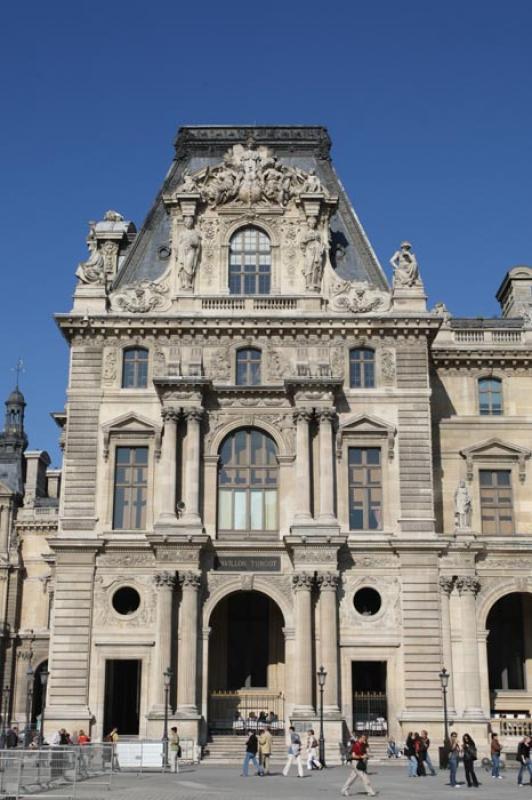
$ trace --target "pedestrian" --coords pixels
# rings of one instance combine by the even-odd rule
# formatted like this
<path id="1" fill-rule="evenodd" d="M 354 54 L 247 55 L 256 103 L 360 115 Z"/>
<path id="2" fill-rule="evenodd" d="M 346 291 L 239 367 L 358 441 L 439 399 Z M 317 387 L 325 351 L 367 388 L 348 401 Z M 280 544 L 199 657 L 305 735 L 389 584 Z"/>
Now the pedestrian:
<path id="1" fill-rule="evenodd" d="M 421 738 L 423 745 L 423 752 L 422 750 L 424 765 L 429 769 L 431 776 L 435 776 L 436 774 L 431 758 L 429 753 L 430 741 L 427 730 L 421 730 Z"/>
<path id="2" fill-rule="evenodd" d="M 261 766 L 259 764 L 257 759 L 258 743 L 257 737 L 255 733 L 252 729 L 248 729 L 248 737 L 246 741 L 246 747 L 241 776 L 248 777 L 248 770 L 249 762 L 251 761 L 256 770 L 256 774 L 262 776 L 264 773 Z"/>
<path id="3" fill-rule="evenodd" d="M 474 762 L 477 758 L 477 751 L 475 743 L 471 736 L 467 733 L 465 733 L 462 738 L 462 751 L 465 774 L 468 787 L 472 786 L 478 789 L 479 783 L 474 768 Z"/>
<path id="4" fill-rule="evenodd" d="M 451 733 L 449 748 L 448 762 L 450 773 L 450 785 L 455 788 L 457 788 L 461 785 L 457 781 L 457 771 L 459 763 L 460 749 L 460 745 L 458 739 L 458 735 L 455 731 Z"/>
<path id="5" fill-rule="evenodd" d="M 426 775 L 423 756 L 424 754 L 424 745 L 420 735 L 417 731 L 416 733 L 415 731 L 413 739 L 415 755 L 417 763 L 416 773 L 418 777 L 423 777 Z"/>
<path id="6" fill-rule="evenodd" d="M 369 796 L 377 796 L 373 788 L 367 774 L 368 746 L 368 739 L 365 734 L 361 734 L 356 739 L 352 746 L 351 774 L 348 778 L 341 791 L 342 796 L 349 796 L 349 787 L 359 778 L 360 778 Z"/>
<path id="7" fill-rule="evenodd" d="M 387 745 L 387 758 L 399 758 L 400 756 L 399 750 L 396 744 L 395 739 L 389 738 Z"/>
<path id="8" fill-rule="evenodd" d="M 295 762 L 297 766 L 298 774 L 299 779 L 303 777 L 303 767 L 301 759 L 301 740 L 299 735 L 293 726 L 289 726 L 287 739 L 288 755 L 287 761 L 283 770 L 283 775 L 287 778 L 291 765 Z"/>
<path id="9" fill-rule="evenodd" d="M 491 777 L 495 779 L 502 779 L 500 772 L 500 766 L 502 746 L 498 739 L 497 733 L 491 733 L 491 743 L 490 750 L 492 766 Z"/>
<path id="10" fill-rule="evenodd" d="M 529 776 L 529 781 L 532 785 L 532 766 L 530 758 L 531 744 L 531 738 L 525 735 L 519 743 L 518 746 L 516 759 L 520 764 L 517 782 L 519 787 L 523 785 L 523 776 L 526 770 L 528 770 Z"/>
<path id="11" fill-rule="evenodd" d="M 80 729 L 78 736 L 78 743 L 80 746 L 85 745 L 90 743 L 91 741 L 90 737 L 86 734 L 85 733 L 83 729 Z"/>
<path id="12" fill-rule="evenodd" d="M 112 744 L 112 770 L 121 771 L 117 751 L 117 747 L 119 740 L 118 730 L 115 726 L 110 732 L 103 740 Z"/>
<path id="13" fill-rule="evenodd" d="M 408 777 L 417 777 L 417 772 L 418 762 L 416 756 L 414 737 L 413 732 L 408 732 L 405 744 L 404 753 L 407 759 L 408 767 Z"/>
<path id="14" fill-rule="evenodd" d="M 18 729 L 15 725 L 14 727 L 9 727 L 6 734 L 5 741 L 5 748 L 10 749 L 17 748 L 19 741 Z"/>
<path id="15" fill-rule="evenodd" d="M 259 743 L 259 762 L 265 774 L 270 775 L 269 766 L 272 749 L 273 739 L 269 727 L 259 730 L 258 745 Z"/>
<path id="16" fill-rule="evenodd" d="M 173 757 L 173 771 L 177 774 L 179 771 L 179 759 L 182 754 L 182 750 L 180 744 L 180 740 L 176 726 L 171 728 L 169 740 L 170 745 L 170 749 L 172 753 Z"/>
<path id="17" fill-rule="evenodd" d="M 309 771 L 313 769 L 321 770 L 323 767 L 318 758 L 318 743 L 313 729 L 309 729 L 307 737 L 307 768 Z"/>

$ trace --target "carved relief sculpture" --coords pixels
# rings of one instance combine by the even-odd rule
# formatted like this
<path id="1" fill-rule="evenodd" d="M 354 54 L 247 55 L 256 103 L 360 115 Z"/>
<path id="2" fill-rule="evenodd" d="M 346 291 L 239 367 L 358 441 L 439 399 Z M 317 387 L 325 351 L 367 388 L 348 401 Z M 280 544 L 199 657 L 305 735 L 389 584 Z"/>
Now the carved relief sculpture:
<path id="1" fill-rule="evenodd" d="M 184 224 L 185 228 L 180 237 L 179 242 L 179 258 L 180 262 L 179 273 L 180 289 L 189 290 L 193 288 L 194 279 L 201 255 L 201 248 L 202 238 L 199 232 L 194 229 L 194 218 L 188 215 L 184 217 Z"/>
<path id="2" fill-rule="evenodd" d="M 399 250 L 395 252 L 390 261 L 394 271 L 393 280 L 393 288 L 402 288 L 421 287 L 422 285 L 419 273 L 418 263 L 415 254 L 411 251 L 412 246 L 409 242 L 405 241 L 401 243 Z"/>
<path id="3" fill-rule="evenodd" d="M 156 310 L 164 310 L 168 303 L 168 287 L 162 283 L 160 284 L 148 281 L 144 281 L 132 287 L 127 289 L 121 294 L 117 295 L 113 300 L 113 306 L 118 310 L 134 313 L 145 313 Z"/>
<path id="4" fill-rule="evenodd" d="M 304 255 L 304 260 L 303 271 L 307 290 L 312 291 L 319 291 L 321 286 L 326 248 L 321 235 L 317 229 L 317 220 L 316 216 L 309 216 L 306 228 L 303 229 L 300 236 L 300 246 Z"/>
<path id="5" fill-rule="evenodd" d="M 337 279 L 331 288 L 331 298 L 330 305 L 332 311 L 348 311 L 355 313 L 363 314 L 388 311 L 391 301 L 390 295 L 377 289 L 372 288 L 366 281 L 346 281 Z"/>
<path id="6" fill-rule="evenodd" d="M 79 263 L 76 271 L 76 275 L 81 283 L 96 285 L 104 285 L 105 281 L 105 271 L 104 258 L 101 252 L 99 252 L 95 229 L 96 222 L 89 222 L 89 232 L 86 240 L 89 253 L 89 258 L 85 261 Z"/>
<path id="7" fill-rule="evenodd" d="M 454 493 L 455 517 L 455 526 L 457 530 L 469 529 L 470 525 L 472 504 L 471 496 L 465 481 L 461 479 Z"/>

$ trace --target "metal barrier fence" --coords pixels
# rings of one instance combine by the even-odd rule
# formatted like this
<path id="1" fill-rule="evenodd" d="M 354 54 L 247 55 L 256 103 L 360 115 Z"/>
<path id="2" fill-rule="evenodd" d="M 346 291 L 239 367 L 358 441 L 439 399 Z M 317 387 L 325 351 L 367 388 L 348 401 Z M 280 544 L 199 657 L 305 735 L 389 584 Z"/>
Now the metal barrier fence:
<path id="1" fill-rule="evenodd" d="M 112 744 L 89 744 L 81 746 L 51 746 L 40 749 L 14 749 L 0 750 L 0 800 L 19 800 L 46 791 L 48 798 L 75 798 L 78 784 L 90 779 L 92 785 L 104 786 L 110 790 L 113 769 L 116 765 Z"/>
<path id="2" fill-rule="evenodd" d="M 148 770 L 161 770 L 163 765 L 163 743 L 159 740 L 145 741 L 120 741 L 115 746 L 115 770 L 136 769 L 139 773 Z M 201 756 L 201 749 L 194 740 L 180 737 L 181 756 L 179 758 L 179 763 L 198 763 Z M 168 756 L 170 768 L 174 766 L 174 752 L 169 749 Z"/>

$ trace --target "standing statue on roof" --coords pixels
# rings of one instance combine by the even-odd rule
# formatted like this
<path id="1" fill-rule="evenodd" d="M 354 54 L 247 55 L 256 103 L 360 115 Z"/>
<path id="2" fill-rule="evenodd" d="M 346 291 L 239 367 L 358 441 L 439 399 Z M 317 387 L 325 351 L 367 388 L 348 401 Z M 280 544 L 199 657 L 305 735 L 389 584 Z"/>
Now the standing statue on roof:
<path id="1" fill-rule="evenodd" d="M 421 286 L 418 263 L 415 255 L 412 251 L 412 246 L 409 242 L 405 241 L 401 243 L 399 250 L 395 252 L 390 261 L 394 271 L 393 284 L 393 288 L 409 288 L 415 286 Z"/>

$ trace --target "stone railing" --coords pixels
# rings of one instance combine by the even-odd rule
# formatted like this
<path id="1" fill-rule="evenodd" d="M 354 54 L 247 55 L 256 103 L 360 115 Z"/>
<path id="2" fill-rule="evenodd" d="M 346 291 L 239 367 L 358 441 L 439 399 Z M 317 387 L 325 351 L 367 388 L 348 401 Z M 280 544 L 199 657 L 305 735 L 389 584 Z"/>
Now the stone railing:
<path id="1" fill-rule="evenodd" d="M 299 304 L 297 298 L 289 297 L 266 296 L 264 297 L 237 297 L 203 298 L 201 301 L 202 310 L 208 311 L 292 311 L 297 309 Z"/>
<path id="2" fill-rule="evenodd" d="M 454 330 L 454 342 L 464 344 L 521 344 L 523 340 L 521 330 L 506 330 L 502 329 L 496 330 L 468 329 L 463 330 Z"/>
<path id="3" fill-rule="evenodd" d="M 525 735 L 529 736 L 532 735 L 532 720 L 530 717 L 526 718 L 519 718 L 498 717 L 491 719 L 491 728 L 493 732 L 497 732 L 502 737 L 516 737 L 520 738 Z"/>

